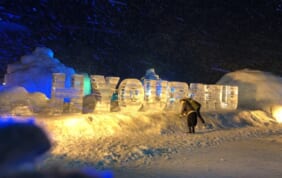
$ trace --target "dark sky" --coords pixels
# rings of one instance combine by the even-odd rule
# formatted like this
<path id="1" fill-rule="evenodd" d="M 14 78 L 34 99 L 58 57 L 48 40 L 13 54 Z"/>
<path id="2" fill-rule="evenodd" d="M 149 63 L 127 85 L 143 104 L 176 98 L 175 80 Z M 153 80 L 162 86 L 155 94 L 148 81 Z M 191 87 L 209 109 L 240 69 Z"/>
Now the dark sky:
<path id="1" fill-rule="evenodd" d="M 3 76 L 7 64 L 19 60 L 20 56 L 30 53 L 37 46 L 46 46 L 54 50 L 56 57 L 62 62 L 80 72 L 87 72 L 91 74 L 117 75 L 123 78 L 132 77 L 141 78 L 144 74 L 146 69 L 153 67 L 161 78 L 190 82 L 197 82 L 214 83 L 227 72 L 247 68 L 269 71 L 278 75 L 282 74 L 281 66 L 282 52 L 282 2 L 278 0 L 174 0 L 168 1 L 154 0 L 91 0 L 40 0 L 36 1 L 26 0 L 0 0 L 0 45 L 1 75 Z"/>

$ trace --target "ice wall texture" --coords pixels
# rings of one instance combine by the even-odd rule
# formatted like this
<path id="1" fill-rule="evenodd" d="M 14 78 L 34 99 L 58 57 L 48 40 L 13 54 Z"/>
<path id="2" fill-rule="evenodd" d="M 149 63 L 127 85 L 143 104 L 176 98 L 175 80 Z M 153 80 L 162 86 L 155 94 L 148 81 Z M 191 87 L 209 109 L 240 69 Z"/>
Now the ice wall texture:
<path id="1" fill-rule="evenodd" d="M 244 70 L 240 70 L 226 74 L 216 84 L 229 85 L 236 85 L 239 87 L 238 100 L 238 107 L 246 109 L 268 109 L 272 107 L 270 106 L 282 104 L 282 78 L 274 75 L 270 73 L 257 70 L 242 69 Z"/>
<path id="2" fill-rule="evenodd" d="M 50 98 L 51 93 L 52 79 L 52 73 L 66 73 L 66 86 L 70 86 L 71 82 L 71 76 L 76 73 L 73 68 L 68 67 L 61 63 L 58 59 L 54 58 L 54 53 L 51 49 L 44 47 L 37 47 L 31 54 L 20 57 L 20 61 L 12 64 L 9 64 L 7 68 L 7 72 L 5 76 L 5 82 L 7 86 L 20 86 L 25 88 L 29 92 L 43 92 L 46 96 Z"/>

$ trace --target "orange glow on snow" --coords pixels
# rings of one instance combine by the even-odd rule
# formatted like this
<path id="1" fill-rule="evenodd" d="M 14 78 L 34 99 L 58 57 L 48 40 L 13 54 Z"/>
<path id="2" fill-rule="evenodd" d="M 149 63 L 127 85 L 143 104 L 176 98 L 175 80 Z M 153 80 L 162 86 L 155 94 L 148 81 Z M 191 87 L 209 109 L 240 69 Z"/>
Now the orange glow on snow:
<path id="1" fill-rule="evenodd" d="M 273 117 L 280 123 L 282 123 L 282 106 L 275 106 L 274 108 L 273 106 L 272 113 Z"/>

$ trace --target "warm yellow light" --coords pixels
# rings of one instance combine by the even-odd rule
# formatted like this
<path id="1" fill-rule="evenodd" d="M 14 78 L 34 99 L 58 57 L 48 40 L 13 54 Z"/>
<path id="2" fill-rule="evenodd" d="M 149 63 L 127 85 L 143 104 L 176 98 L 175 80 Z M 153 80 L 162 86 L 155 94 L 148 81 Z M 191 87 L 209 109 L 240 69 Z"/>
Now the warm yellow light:
<path id="1" fill-rule="evenodd" d="M 274 106 L 272 109 L 272 114 L 275 119 L 280 123 L 282 123 L 282 106 Z"/>

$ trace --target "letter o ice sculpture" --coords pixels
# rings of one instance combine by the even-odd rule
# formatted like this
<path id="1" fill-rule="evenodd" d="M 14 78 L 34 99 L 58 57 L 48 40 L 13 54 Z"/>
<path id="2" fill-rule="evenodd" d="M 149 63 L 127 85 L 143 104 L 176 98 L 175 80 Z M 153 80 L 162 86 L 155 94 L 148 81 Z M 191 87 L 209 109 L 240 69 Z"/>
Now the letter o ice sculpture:
<path id="1" fill-rule="evenodd" d="M 140 80 L 136 79 L 124 79 L 120 84 L 118 90 L 118 94 L 119 98 L 118 98 L 121 111 L 130 112 L 134 111 L 138 111 L 141 107 L 144 101 L 144 89 L 142 84 Z"/>

